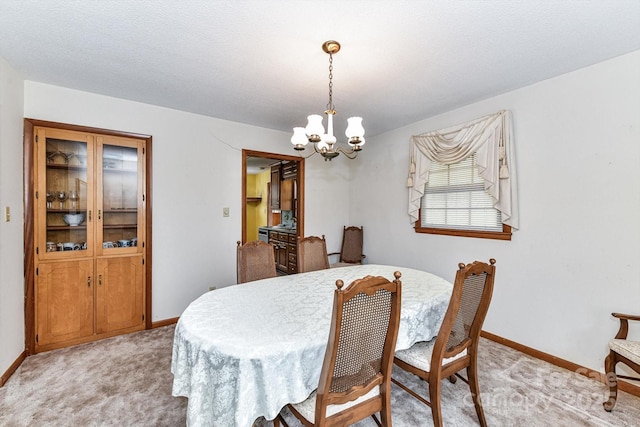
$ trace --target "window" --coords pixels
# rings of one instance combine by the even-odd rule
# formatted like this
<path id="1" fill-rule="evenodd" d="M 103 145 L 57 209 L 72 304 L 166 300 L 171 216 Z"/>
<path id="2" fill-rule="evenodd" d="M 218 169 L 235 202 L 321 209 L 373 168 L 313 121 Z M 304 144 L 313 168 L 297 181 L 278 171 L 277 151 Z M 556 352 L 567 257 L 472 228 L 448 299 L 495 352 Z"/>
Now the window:
<path id="1" fill-rule="evenodd" d="M 420 215 L 415 227 L 417 232 L 510 240 L 511 236 L 510 227 L 502 224 L 501 212 L 494 207 L 494 202 L 490 195 L 484 190 L 484 181 L 479 172 L 475 154 L 455 164 L 447 165 L 432 162 L 429 172 L 429 180 L 425 185 L 424 194 L 421 201 Z"/>
<path id="2" fill-rule="evenodd" d="M 516 174 L 512 144 L 511 115 L 508 110 L 503 110 L 458 125 L 411 136 L 407 185 L 409 191 L 408 212 L 410 221 L 416 232 L 511 240 L 511 230 L 519 228 L 518 199 L 516 184 Z M 482 168 L 482 179 L 477 173 Z M 485 196 L 485 185 L 489 194 Z"/>

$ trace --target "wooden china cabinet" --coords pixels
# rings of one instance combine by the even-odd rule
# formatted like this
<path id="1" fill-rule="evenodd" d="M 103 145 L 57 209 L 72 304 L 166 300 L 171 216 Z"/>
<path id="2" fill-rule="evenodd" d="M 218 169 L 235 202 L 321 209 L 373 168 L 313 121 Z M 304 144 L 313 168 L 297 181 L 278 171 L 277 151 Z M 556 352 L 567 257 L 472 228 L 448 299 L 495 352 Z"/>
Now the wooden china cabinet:
<path id="1" fill-rule="evenodd" d="M 25 131 L 28 123 L 33 144 L 29 154 L 32 158 L 30 203 L 27 222 L 26 246 L 32 245 L 32 293 L 27 273 L 27 307 L 32 302 L 33 325 L 26 324 L 32 331 L 32 349 L 35 353 L 144 329 L 150 325 L 148 316 L 147 259 L 150 220 L 147 203 L 149 189 L 147 172 L 150 137 L 61 124 L 25 120 Z"/>

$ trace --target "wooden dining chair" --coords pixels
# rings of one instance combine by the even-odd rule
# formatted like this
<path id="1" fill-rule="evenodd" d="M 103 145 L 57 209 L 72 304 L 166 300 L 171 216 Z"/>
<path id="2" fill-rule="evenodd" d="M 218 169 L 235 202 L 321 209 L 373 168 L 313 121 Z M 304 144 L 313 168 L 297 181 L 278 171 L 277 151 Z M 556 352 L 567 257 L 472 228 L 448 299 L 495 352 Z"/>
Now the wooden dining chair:
<path id="1" fill-rule="evenodd" d="M 414 374 L 428 382 L 430 399 L 427 400 L 395 379 L 391 380 L 397 385 L 422 402 L 431 407 L 434 426 L 438 427 L 442 426 L 440 389 L 442 380 L 448 378 L 454 383 L 457 376 L 469 385 L 476 412 L 482 427 L 487 426 L 480 398 L 478 383 L 477 354 L 480 331 L 491 301 L 495 272 L 495 260 L 491 259 L 489 264 L 476 261 L 467 265 L 460 263 L 455 279 L 451 299 L 438 334 L 435 339 L 427 342 L 418 342 L 408 349 L 395 352 L 394 363 L 399 367 Z M 466 379 L 458 373 L 465 368 L 467 373 Z"/>
<path id="2" fill-rule="evenodd" d="M 400 273 L 395 271 L 393 283 L 383 277 L 368 276 L 354 281 L 343 290 L 343 280 L 337 280 L 329 338 L 317 390 L 301 403 L 287 405 L 290 411 L 306 426 L 342 426 L 352 424 L 369 416 L 373 417 L 378 425 L 391 426 L 391 393 L 390 382 L 394 349 L 399 327 L 401 295 Z M 275 427 L 281 424 L 288 425 L 282 416 L 278 415 L 274 421 Z M 380 421 L 373 415 L 380 412 Z"/>
<path id="3" fill-rule="evenodd" d="M 325 236 L 323 234 L 322 237 L 310 236 L 302 238 L 298 238 L 297 247 L 297 261 L 298 273 L 314 271 L 329 268 L 329 264 L 326 246 Z"/>
<path id="4" fill-rule="evenodd" d="M 640 374 L 640 341 L 627 340 L 628 328 L 628 321 L 640 321 L 640 316 L 631 315 L 616 313 L 612 313 L 613 316 L 619 319 L 620 323 L 619 329 L 615 337 L 609 343 L 609 353 L 605 360 L 605 368 L 606 378 L 609 388 L 609 397 L 607 401 L 603 403 L 605 411 L 611 412 L 615 405 L 617 398 L 618 382 L 618 378 L 636 380 L 640 380 L 640 378 L 624 375 L 616 374 L 616 367 L 617 363 L 622 362 L 637 373 Z"/>
<path id="5" fill-rule="evenodd" d="M 330 265 L 332 268 L 337 267 L 354 265 L 355 264 L 361 264 L 366 257 L 363 253 L 363 227 L 349 226 L 350 227 L 344 226 L 341 248 L 340 252 L 334 252 L 327 255 L 332 256 L 339 255 L 339 261 Z"/>
<path id="6" fill-rule="evenodd" d="M 242 245 L 240 241 L 237 241 L 237 282 L 238 284 L 277 276 L 276 270 L 274 250 L 273 245 L 262 241 L 251 241 Z"/>

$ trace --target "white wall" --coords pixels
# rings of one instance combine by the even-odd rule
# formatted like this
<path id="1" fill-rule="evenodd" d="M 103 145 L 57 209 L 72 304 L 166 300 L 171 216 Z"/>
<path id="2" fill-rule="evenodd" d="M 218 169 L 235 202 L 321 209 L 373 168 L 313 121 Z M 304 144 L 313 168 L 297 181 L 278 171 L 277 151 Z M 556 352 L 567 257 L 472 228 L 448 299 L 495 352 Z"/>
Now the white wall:
<path id="1" fill-rule="evenodd" d="M 153 136 L 153 322 L 179 316 L 188 304 L 212 286 L 222 287 L 235 283 L 236 241 L 241 239 L 241 152 L 243 148 L 275 153 L 294 154 L 288 134 L 189 113 L 27 81 L 25 85 L 25 99 L 24 116 L 30 118 L 147 134 Z M 339 246 L 342 226 L 348 222 L 348 169 L 344 158 L 325 163 L 318 155 L 306 161 L 305 235 L 326 233 L 330 248 Z M 229 207 L 231 214 L 227 219 L 222 216 L 222 207 Z"/>
<path id="2" fill-rule="evenodd" d="M 497 271 L 494 295 L 484 329 L 498 335 L 590 368 L 601 370 L 608 342 L 615 334 L 618 324 L 609 314 L 614 311 L 640 313 L 640 51 L 620 57 L 455 110 L 370 139 L 367 144 L 366 160 L 355 165 L 350 197 L 351 220 L 365 225 L 365 248 L 369 261 L 426 269 L 451 280 L 459 262 L 497 258 Z M 510 242 L 413 233 L 407 212 L 407 184 L 409 136 L 464 122 L 502 109 L 513 111 L 520 204 L 520 230 L 515 232 Z"/>
<path id="3" fill-rule="evenodd" d="M 23 81 L 4 59 L 0 57 L 0 207 L 2 214 L 0 221 L 0 376 L 5 372 L 24 350 L 24 303 L 23 250 L 23 196 L 22 192 L 23 172 L 22 164 L 23 152 L 22 134 L 23 126 Z M 9 207 L 11 212 L 11 220 L 6 223 L 4 215 L 5 207 Z"/>

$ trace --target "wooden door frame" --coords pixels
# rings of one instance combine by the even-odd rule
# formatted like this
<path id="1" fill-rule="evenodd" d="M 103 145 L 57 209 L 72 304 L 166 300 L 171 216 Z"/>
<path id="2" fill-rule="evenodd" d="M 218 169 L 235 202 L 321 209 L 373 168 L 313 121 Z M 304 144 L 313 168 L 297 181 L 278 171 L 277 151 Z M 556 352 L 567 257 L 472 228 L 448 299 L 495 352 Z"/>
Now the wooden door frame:
<path id="1" fill-rule="evenodd" d="M 297 191 L 296 210 L 297 226 L 296 233 L 298 237 L 304 237 L 304 197 L 305 179 L 304 158 L 297 156 L 280 154 L 242 149 L 242 188 L 241 192 L 242 208 L 242 228 L 241 232 L 242 238 L 242 244 L 246 243 L 247 232 L 246 225 L 247 216 L 246 191 L 246 184 L 247 178 L 246 174 L 247 162 L 247 157 L 257 157 L 266 158 L 283 161 L 297 162 L 297 175 L 296 179 Z"/>
<path id="2" fill-rule="evenodd" d="M 146 203 L 145 232 L 145 329 L 153 328 L 152 321 L 152 200 L 152 136 L 142 134 L 47 121 L 25 118 L 24 123 L 23 156 L 23 188 L 24 210 L 24 245 L 25 333 L 25 351 L 27 356 L 35 353 L 35 273 L 34 269 L 35 261 L 35 227 L 33 210 L 35 202 L 35 189 L 34 181 L 35 177 L 34 160 L 35 147 L 34 138 L 34 127 L 49 127 L 58 129 L 115 136 L 142 139 L 146 141 L 145 165 L 146 169 L 145 187 Z"/>

